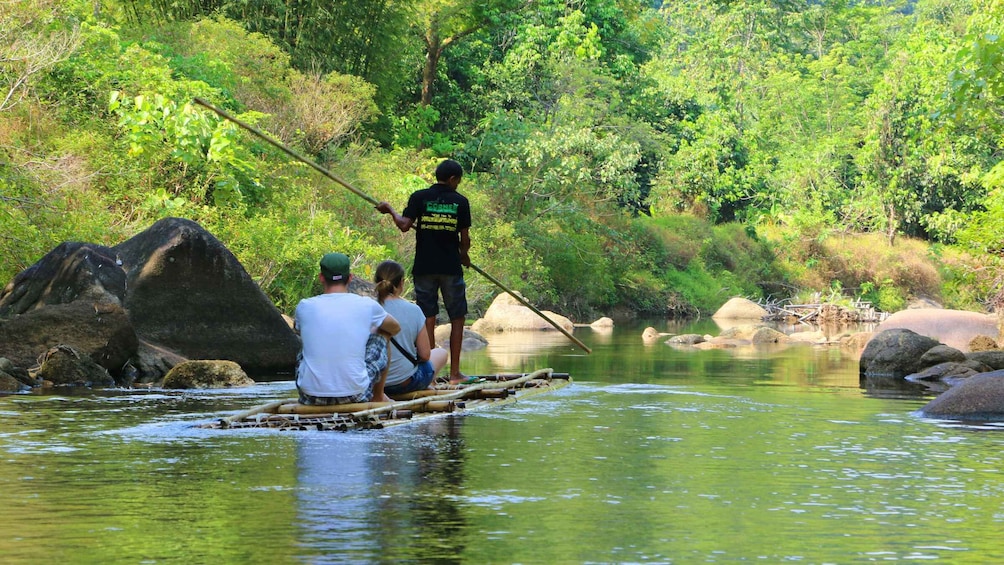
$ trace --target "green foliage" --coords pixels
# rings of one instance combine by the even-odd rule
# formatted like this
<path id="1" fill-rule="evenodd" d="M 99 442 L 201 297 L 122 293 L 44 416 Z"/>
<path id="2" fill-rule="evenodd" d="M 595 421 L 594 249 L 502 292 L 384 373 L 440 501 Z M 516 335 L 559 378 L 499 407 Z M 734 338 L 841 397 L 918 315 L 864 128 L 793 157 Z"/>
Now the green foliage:
<path id="1" fill-rule="evenodd" d="M 487 221 L 483 218 L 475 218 L 477 225 L 471 230 L 472 246 L 471 258 L 474 263 L 499 280 L 508 288 L 516 290 L 534 304 L 559 304 L 557 291 L 552 284 L 549 269 L 536 251 L 524 244 L 514 225 Z M 469 275 L 466 279 L 468 286 L 467 294 L 472 311 L 484 312 L 501 290 L 481 277 Z"/>
<path id="2" fill-rule="evenodd" d="M 178 167 L 180 176 L 176 182 L 186 188 L 177 192 L 183 192 L 195 203 L 210 202 L 217 205 L 238 208 L 256 205 L 263 189 L 257 177 L 257 170 L 254 158 L 239 140 L 239 131 L 235 125 L 212 116 L 188 103 L 179 108 L 177 103 L 159 94 L 149 97 L 138 95 L 133 100 L 123 99 L 120 92 L 113 91 L 108 108 L 119 116 L 119 125 L 125 133 L 124 140 L 128 145 L 128 155 L 149 166 L 164 166 L 165 151 Z"/>
<path id="3" fill-rule="evenodd" d="M 300 299 L 320 293 L 321 288 L 317 279 L 319 258 L 326 253 L 336 251 L 346 253 L 353 261 L 353 274 L 365 280 L 372 280 L 374 266 L 389 255 L 386 248 L 373 242 L 367 237 L 341 224 L 336 212 L 325 211 L 310 215 L 276 212 L 238 221 L 209 210 L 195 217 L 226 244 L 281 311 L 291 315 Z"/>
<path id="4" fill-rule="evenodd" d="M 65 58 L 78 46 L 80 40 L 79 33 L 69 6 L 48 0 L 23 1 L 6 3 L 0 11 L 0 113 L 12 109 L 28 96 L 39 75 Z"/>
<path id="5" fill-rule="evenodd" d="M 74 119 L 80 120 L 105 113 L 108 93 L 120 83 L 130 83 L 134 70 L 127 65 L 120 69 L 118 62 L 122 49 L 117 33 L 104 26 L 85 23 L 80 24 L 81 44 L 71 56 L 60 63 L 40 80 L 39 93 L 42 98 Z"/>
<path id="6" fill-rule="evenodd" d="M 977 123 L 989 134 L 985 146 L 994 148 L 998 153 L 1004 141 L 1004 129 L 999 118 L 1004 107 L 1004 74 L 1001 70 L 1004 59 L 1004 39 L 1001 35 L 1000 22 L 1004 14 L 1004 3 L 999 0 L 987 0 L 978 3 L 967 24 L 967 32 L 961 45 L 955 53 L 955 68 L 950 77 L 950 103 L 948 107 L 957 124 Z M 1002 212 L 1004 208 L 1004 161 L 996 157 L 982 170 L 975 170 L 983 187 L 988 191 L 983 210 L 978 211 L 970 217 L 968 223 L 957 231 L 958 241 L 972 249 L 1000 256 L 1004 253 L 1004 240 L 1000 232 Z"/>
<path id="7" fill-rule="evenodd" d="M 562 311 L 575 313 L 588 312 L 591 308 L 611 306 L 614 302 L 616 277 L 613 271 L 612 260 L 604 251 L 604 240 L 586 225 L 570 226 L 553 222 L 538 222 L 520 225 L 520 234 L 526 245 L 541 261 L 549 276 L 550 287 L 554 290 L 554 306 Z"/>
<path id="8" fill-rule="evenodd" d="M 410 264 L 414 235 L 400 233 L 369 204 L 270 146 L 190 104 L 195 95 L 210 99 L 400 210 L 411 191 L 429 185 L 435 165 L 444 155 L 459 159 L 468 173 L 461 189 L 471 199 L 474 215 L 472 255 L 481 266 L 543 306 L 587 316 L 617 306 L 666 315 L 714 311 L 728 295 L 764 296 L 805 291 L 853 292 L 860 286 L 889 308 L 917 293 L 946 294 L 946 302 L 980 303 L 992 285 L 973 273 L 974 258 L 929 257 L 915 237 L 1004 254 L 1001 146 L 1001 1 L 920 0 L 910 10 L 874 3 L 681 2 L 652 4 L 605 0 L 589 2 L 439 0 L 419 3 L 226 0 L 104 3 L 30 1 L 0 15 L 9 60 L 25 61 L 16 48 L 74 38 L 18 90 L 22 102 L 0 113 L 0 240 L 3 272 L 15 272 L 64 237 L 114 243 L 168 214 L 198 219 L 226 241 L 283 310 L 313 291 L 316 256 L 336 245 L 359 259 L 360 271 L 388 256 Z M 498 290 L 476 277 L 469 277 L 473 311 L 486 307 Z M 10 14 L 44 15 L 14 34 Z M 6 85 L 19 79 L 20 63 L 0 69 Z M 882 232 L 886 238 L 851 235 L 853 231 Z"/>
<path id="9" fill-rule="evenodd" d="M 394 143 L 396 147 L 427 148 L 438 156 L 447 156 L 452 152 L 454 145 L 446 135 L 433 130 L 440 117 L 440 113 L 433 106 L 415 105 L 405 115 L 393 120 L 394 128 Z"/>
<path id="10" fill-rule="evenodd" d="M 618 304 L 627 307 L 636 312 L 661 316 L 671 316 L 676 315 L 680 317 L 691 314 L 693 312 L 674 312 L 671 305 L 673 301 L 665 281 L 654 273 L 647 271 L 637 270 L 626 272 L 618 282 L 618 289 L 619 295 Z"/>
<path id="11" fill-rule="evenodd" d="M 46 228 L 48 220 L 57 220 L 54 207 L 47 206 L 30 181 L 21 177 L 13 167 L 0 163 L 0 203 L 5 213 L 0 214 L 0 250 L 4 258 L 0 272 L 3 281 L 10 280 L 15 274 L 31 265 L 55 245 L 59 243 L 58 238 Z"/>
<path id="12" fill-rule="evenodd" d="M 708 269 L 727 282 L 734 294 L 752 298 L 761 298 L 765 291 L 769 293 L 780 293 L 785 278 L 776 266 L 773 250 L 765 241 L 758 240 L 755 231 L 740 224 L 731 223 L 717 225 L 712 228 L 712 237 L 706 242 L 701 254 Z"/>
<path id="13" fill-rule="evenodd" d="M 693 216 L 685 215 L 665 215 L 642 220 L 644 226 L 655 235 L 664 250 L 664 254 L 659 263 L 668 265 L 678 269 L 684 269 L 693 260 L 698 257 L 706 241 L 710 240 L 712 233 L 711 227 L 707 222 Z"/>

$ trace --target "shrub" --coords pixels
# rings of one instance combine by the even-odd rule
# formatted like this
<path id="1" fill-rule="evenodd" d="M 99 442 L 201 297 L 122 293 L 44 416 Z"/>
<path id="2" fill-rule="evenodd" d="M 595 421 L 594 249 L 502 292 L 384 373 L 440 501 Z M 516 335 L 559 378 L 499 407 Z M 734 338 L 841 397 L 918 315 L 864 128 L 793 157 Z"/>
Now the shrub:
<path id="1" fill-rule="evenodd" d="M 554 303 L 556 309 L 574 314 L 590 314 L 593 308 L 613 305 L 616 296 L 615 285 L 616 280 L 610 260 L 604 251 L 604 241 L 585 226 L 562 223 L 539 221 L 533 224 L 522 224 L 519 229 L 526 246 L 540 258 L 547 270 L 556 296 Z"/>
<path id="2" fill-rule="evenodd" d="M 672 270 L 666 273 L 666 280 L 670 289 L 681 296 L 685 302 L 700 312 L 711 313 L 715 311 L 733 294 L 728 287 L 722 285 L 704 266 L 700 259 L 695 259 L 683 270 Z"/>
<path id="3" fill-rule="evenodd" d="M 337 143 L 355 133 L 362 124 L 376 116 L 377 108 L 374 100 L 375 88 L 358 77 L 330 73 L 324 76 L 294 72 L 290 76 L 291 103 L 278 112 L 272 125 L 295 128 L 302 136 L 305 147 L 312 153 L 318 153 L 331 143 Z"/>
<path id="4" fill-rule="evenodd" d="M 712 231 L 709 223 L 694 216 L 675 214 L 644 220 L 643 224 L 649 229 L 662 244 L 664 253 L 663 257 L 667 264 L 659 265 L 664 268 L 671 266 L 678 270 L 685 269 L 690 262 L 698 257 L 706 240 L 712 236 Z"/>
<path id="5" fill-rule="evenodd" d="M 670 305 L 673 301 L 666 287 L 666 283 L 650 271 L 637 270 L 626 273 L 620 280 L 618 284 L 619 303 L 624 305 L 639 313 L 655 315 L 672 314 Z"/>

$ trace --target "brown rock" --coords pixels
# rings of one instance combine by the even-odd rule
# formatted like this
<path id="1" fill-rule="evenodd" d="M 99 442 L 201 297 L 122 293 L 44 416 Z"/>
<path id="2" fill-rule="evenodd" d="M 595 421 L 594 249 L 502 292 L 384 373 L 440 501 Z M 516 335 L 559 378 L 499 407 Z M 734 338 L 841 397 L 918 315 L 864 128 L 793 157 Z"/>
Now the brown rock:
<path id="1" fill-rule="evenodd" d="M 78 300 L 65 304 L 53 304 L 31 309 L 15 317 L 0 321 L 0 353 L 18 366 L 29 368 L 36 365 L 40 356 L 56 345 L 64 345 L 90 358 L 108 371 L 117 375 L 129 359 L 135 354 L 138 341 L 126 313 L 118 304 L 104 303 L 99 310 L 91 301 Z"/>
<path id="2" fill-rule="evenodd" d="M 488 345 L 488 340 L 476 332 L 468 328 L 464 328 L 461 346 L 461 351 L 471 351 L 483 349 Z M 451 330 L 451 324 L 443 324 L 436 327 L 434 334 L 437 346 L 449 350 L 449 341 Z"/>
<path id="3" fill-rule="evenodd" d="M 971 352 L 995 350 L 999 349 L 997 342 L 992 337 L 984 335 L 977 335 L 970 340 L 968 344 L 968 348 Z"/>
<path id="4" fill-rule="evenodd" d="M 756 330 L 750 338 L 751 342 L 755 344 L 782 343 L 788 343 L 792 341 L 786 334 L 768 327 L 761 327 Z"/>
<path id="5" fill-rule="evenodd" d="M 0 394 L 7 393 L 13 393 L 22 391 L 24 389 L 28 388 L 22 383 L 20 381 L 4 371 L 0 371 Z"/>

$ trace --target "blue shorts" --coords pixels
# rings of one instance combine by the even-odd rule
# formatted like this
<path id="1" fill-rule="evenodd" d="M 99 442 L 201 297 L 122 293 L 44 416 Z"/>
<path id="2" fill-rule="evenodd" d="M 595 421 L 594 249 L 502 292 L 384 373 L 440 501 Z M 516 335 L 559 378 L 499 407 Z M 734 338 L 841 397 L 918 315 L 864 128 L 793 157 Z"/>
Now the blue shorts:
<path id="1" fill-rule="evenodd" d="M 416 366 L 414 372 L 410 378 L 404 382 L 396 385 L 385 386 L 385 394 L 390 395 L 400 395 L 416 391 L 427 389 L 436 376 L 431 361 L 425 361 Z"/>
<path id="2" fill-rule="evenodd" d="M 438 295 L 441 291 L 446 311 L 450 320 L 461 319 L 466 317 L 468 310 L 465 281 L 462 275 L 416 275 L 413 281 L 416 303 L 421 309 L 427 318 L 436 316 L 439 312 L 438 303 Z"/>

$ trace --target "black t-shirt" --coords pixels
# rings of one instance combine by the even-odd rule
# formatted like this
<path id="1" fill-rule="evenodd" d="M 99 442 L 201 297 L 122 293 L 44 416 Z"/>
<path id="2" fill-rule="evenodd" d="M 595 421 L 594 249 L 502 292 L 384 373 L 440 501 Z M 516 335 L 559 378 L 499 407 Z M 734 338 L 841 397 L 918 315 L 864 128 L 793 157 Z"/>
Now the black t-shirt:
<path id="1" fill-rule="evenodd" d="M 463 275 L 460 254 L 460 231 L 471 226 L 470 206 L 467 198 L 445 185 L 437 183 L 426 189 L 414 192 L 410 197 L 402 215 L 415 221 L 413 228 L 416 232 L 416 253 L 412 271 L 413 275 Z"/>

